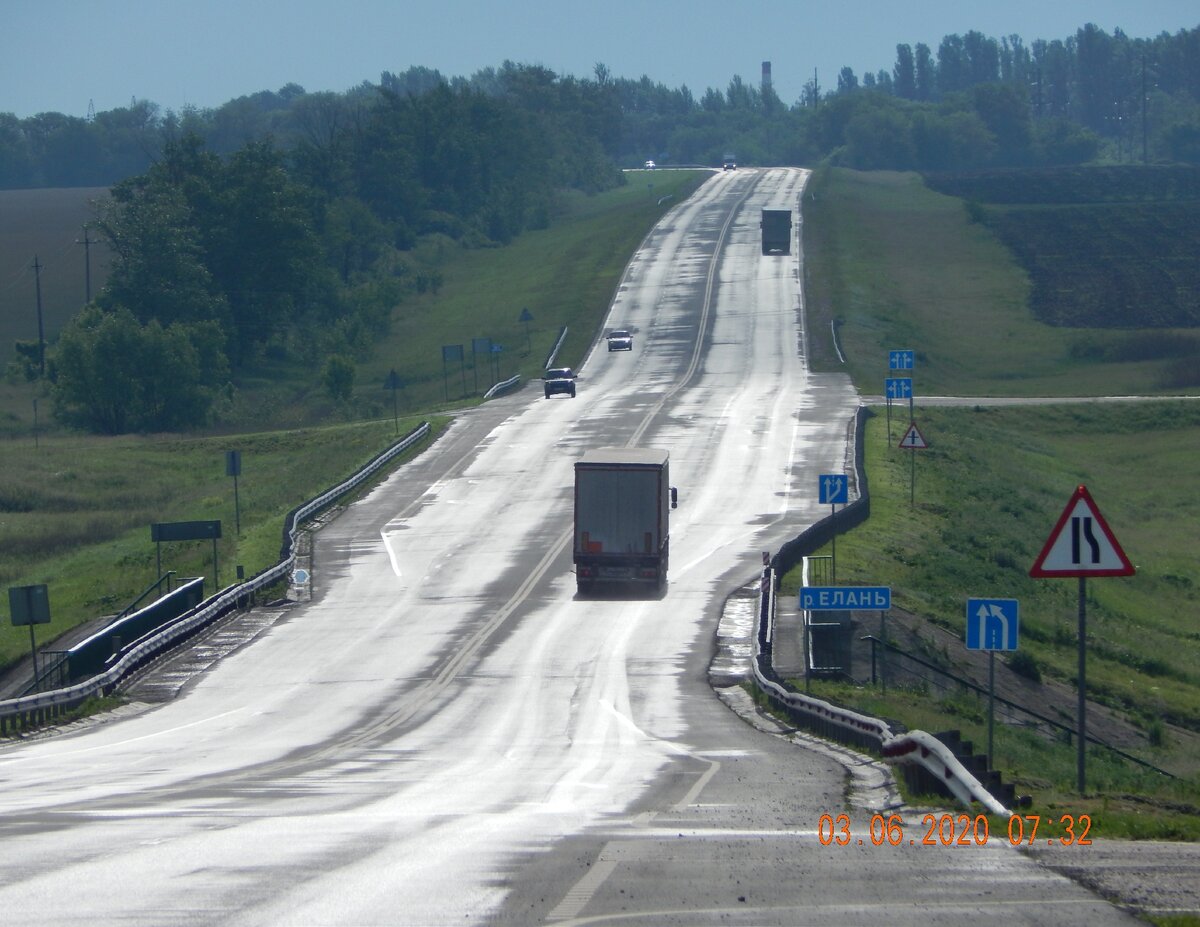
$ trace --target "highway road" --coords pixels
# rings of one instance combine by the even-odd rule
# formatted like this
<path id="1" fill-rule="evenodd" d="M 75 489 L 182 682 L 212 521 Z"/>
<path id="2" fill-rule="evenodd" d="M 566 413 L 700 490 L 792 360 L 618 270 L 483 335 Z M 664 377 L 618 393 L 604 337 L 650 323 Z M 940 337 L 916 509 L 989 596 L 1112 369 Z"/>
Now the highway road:
<path id="1" fill-rule="evenodd" d="M 542 399 L 538 384 L 460 416 L 438 443 L 316 533 L 311 600 L 284 610 L 253 642 L 228 654 L 167 703 L 71 734 L 0 748 L 0 909 L 4 925 L 113 925 L 783 924 L 1135 923 L 1119 910 L 994 838 L 986 846 L 928 847 L 906 841 L 898 847 L 823 846 L 816 833 L 821 814 L 850 813 L 857 836 L 866 837 L 871 809 L 850 802 L 843 761 L 749 725 L 712 692 L 707 673 L 724 599 L 756 574 L 761 556 L 818 518 L 817 475 L 846 469 L 846 435 L 858 398 L 845 376 L 811 374 L 805 368 L 799 258 L 759 254 L 758 211 L 797 203 L 806 172 L 780 169 L 723 171 L 665 217 L 634 257 L 613 300 L 609 324 L 635 333 L 632 353 L 596 351 L 583 363 L 577 398 Z M 663 597 L 579 598 L 570 560 L 572 462 L 588 448 L 615 443 L 666 448 L 681 502 L 672 516 L 671 581 Z"/>

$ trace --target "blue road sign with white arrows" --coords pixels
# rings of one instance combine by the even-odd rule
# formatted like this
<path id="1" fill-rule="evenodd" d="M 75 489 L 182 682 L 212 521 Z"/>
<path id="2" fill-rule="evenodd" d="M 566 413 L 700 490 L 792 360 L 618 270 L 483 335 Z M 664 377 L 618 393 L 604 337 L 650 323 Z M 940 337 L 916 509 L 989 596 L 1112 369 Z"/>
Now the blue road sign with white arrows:
<path id="1" fill-rule="evenodd" d="M 1019 618 L 1018 599 L 967 599 L 966 610 L 966 648 L 970 650 L 997 651 L 1014 651 L 1018 649 Z"/>
<path id="2" fill-rule="evenodd" d="M 893 350 L 889 352 L 889 369 L 894 370 L 912 370 L 914 367 L 914 350 Z"/>
<path id="3" fill-rule="evenodd" d="M 885 394 L 888 399 L 912 399 L 912 378 L 885 378 Z"/>
<path id="4" fill-rule="evenodd" d="M 819 477 L 819 504 L 848 504 L 848 477 L 844 474 L 824 474 Z"/>

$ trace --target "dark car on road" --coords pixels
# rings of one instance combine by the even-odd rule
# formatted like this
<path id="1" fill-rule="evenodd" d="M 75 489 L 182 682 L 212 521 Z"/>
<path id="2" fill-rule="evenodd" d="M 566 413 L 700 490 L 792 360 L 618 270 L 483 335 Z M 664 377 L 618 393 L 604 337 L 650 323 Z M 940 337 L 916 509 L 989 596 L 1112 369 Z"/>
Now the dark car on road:
<path id="1" fill-rule="evenodd" d="M 575 398 L 576 393 L 575 381 L 576 375 L 571 368 L 563 367 L 561 368 L 548 368 L 543 375 L 545 398 L 549 398 L 553 395 L 563 393 Z"/>

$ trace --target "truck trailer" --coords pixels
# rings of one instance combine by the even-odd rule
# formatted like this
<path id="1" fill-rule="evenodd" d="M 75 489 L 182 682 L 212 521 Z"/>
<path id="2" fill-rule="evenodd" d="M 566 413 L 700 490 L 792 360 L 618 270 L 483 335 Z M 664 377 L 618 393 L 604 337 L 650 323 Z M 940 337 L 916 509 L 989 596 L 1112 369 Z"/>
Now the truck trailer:
<path id="1" fill-rule="evenodd" d="M 765 255 L 776 252 L 789 256 L 792 234 L 792 211 L 787 209 L 767 209 L 762 209 L 760 225 L 762 234 L 762 254 Z"/>
<path id="2" fill-rule="evenodd" d="M 579 593 L 593 592 L 599 588 L 644 587 L 660 589 L 666 585 L 669 559 L 669 510 L 677 504 L 677 493 L 669 484 L 669 454 L 662 449 L 602 448 L 586 452 L 575 464 L 573 556 Z"/>

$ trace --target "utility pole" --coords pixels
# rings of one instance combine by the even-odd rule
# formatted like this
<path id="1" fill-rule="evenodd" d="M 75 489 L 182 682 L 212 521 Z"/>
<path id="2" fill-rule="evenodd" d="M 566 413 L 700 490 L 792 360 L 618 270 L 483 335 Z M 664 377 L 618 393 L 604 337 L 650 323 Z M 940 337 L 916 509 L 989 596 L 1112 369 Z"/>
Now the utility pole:
<path id="1" fill-rule="evenodd" d="M 89 238 L 89 231 L 86 222 L 82 227 L 84 236 L 82 241 L 76 240 L 76 244 L 83 244 L 85 248 L 85 304 L 91 303 L 90 264 L 90 245 L 97 242 Z"/>
<path id="2" fill-rule="evenodd" d="M 1147 95 L 1146 70 L 1146 61 L 1144 52 L 1141 57 L 1141 89 L 1142 117 L 1141 121 L 1142 135 L 1142 160 L 1143 164 L 1148 163 L 1147 150 L 1147 108 L 1148 104 Z"/>
<path id="3" fill-rule="evenodd" d="M 40 282 L 40 274 L 41 266 L 36 253 L 34 263 L 36 287 L 39 352 L 39 363 L 40 375 L 43 379 L 45 375 L 45 349 L 43 315 Z"/>

